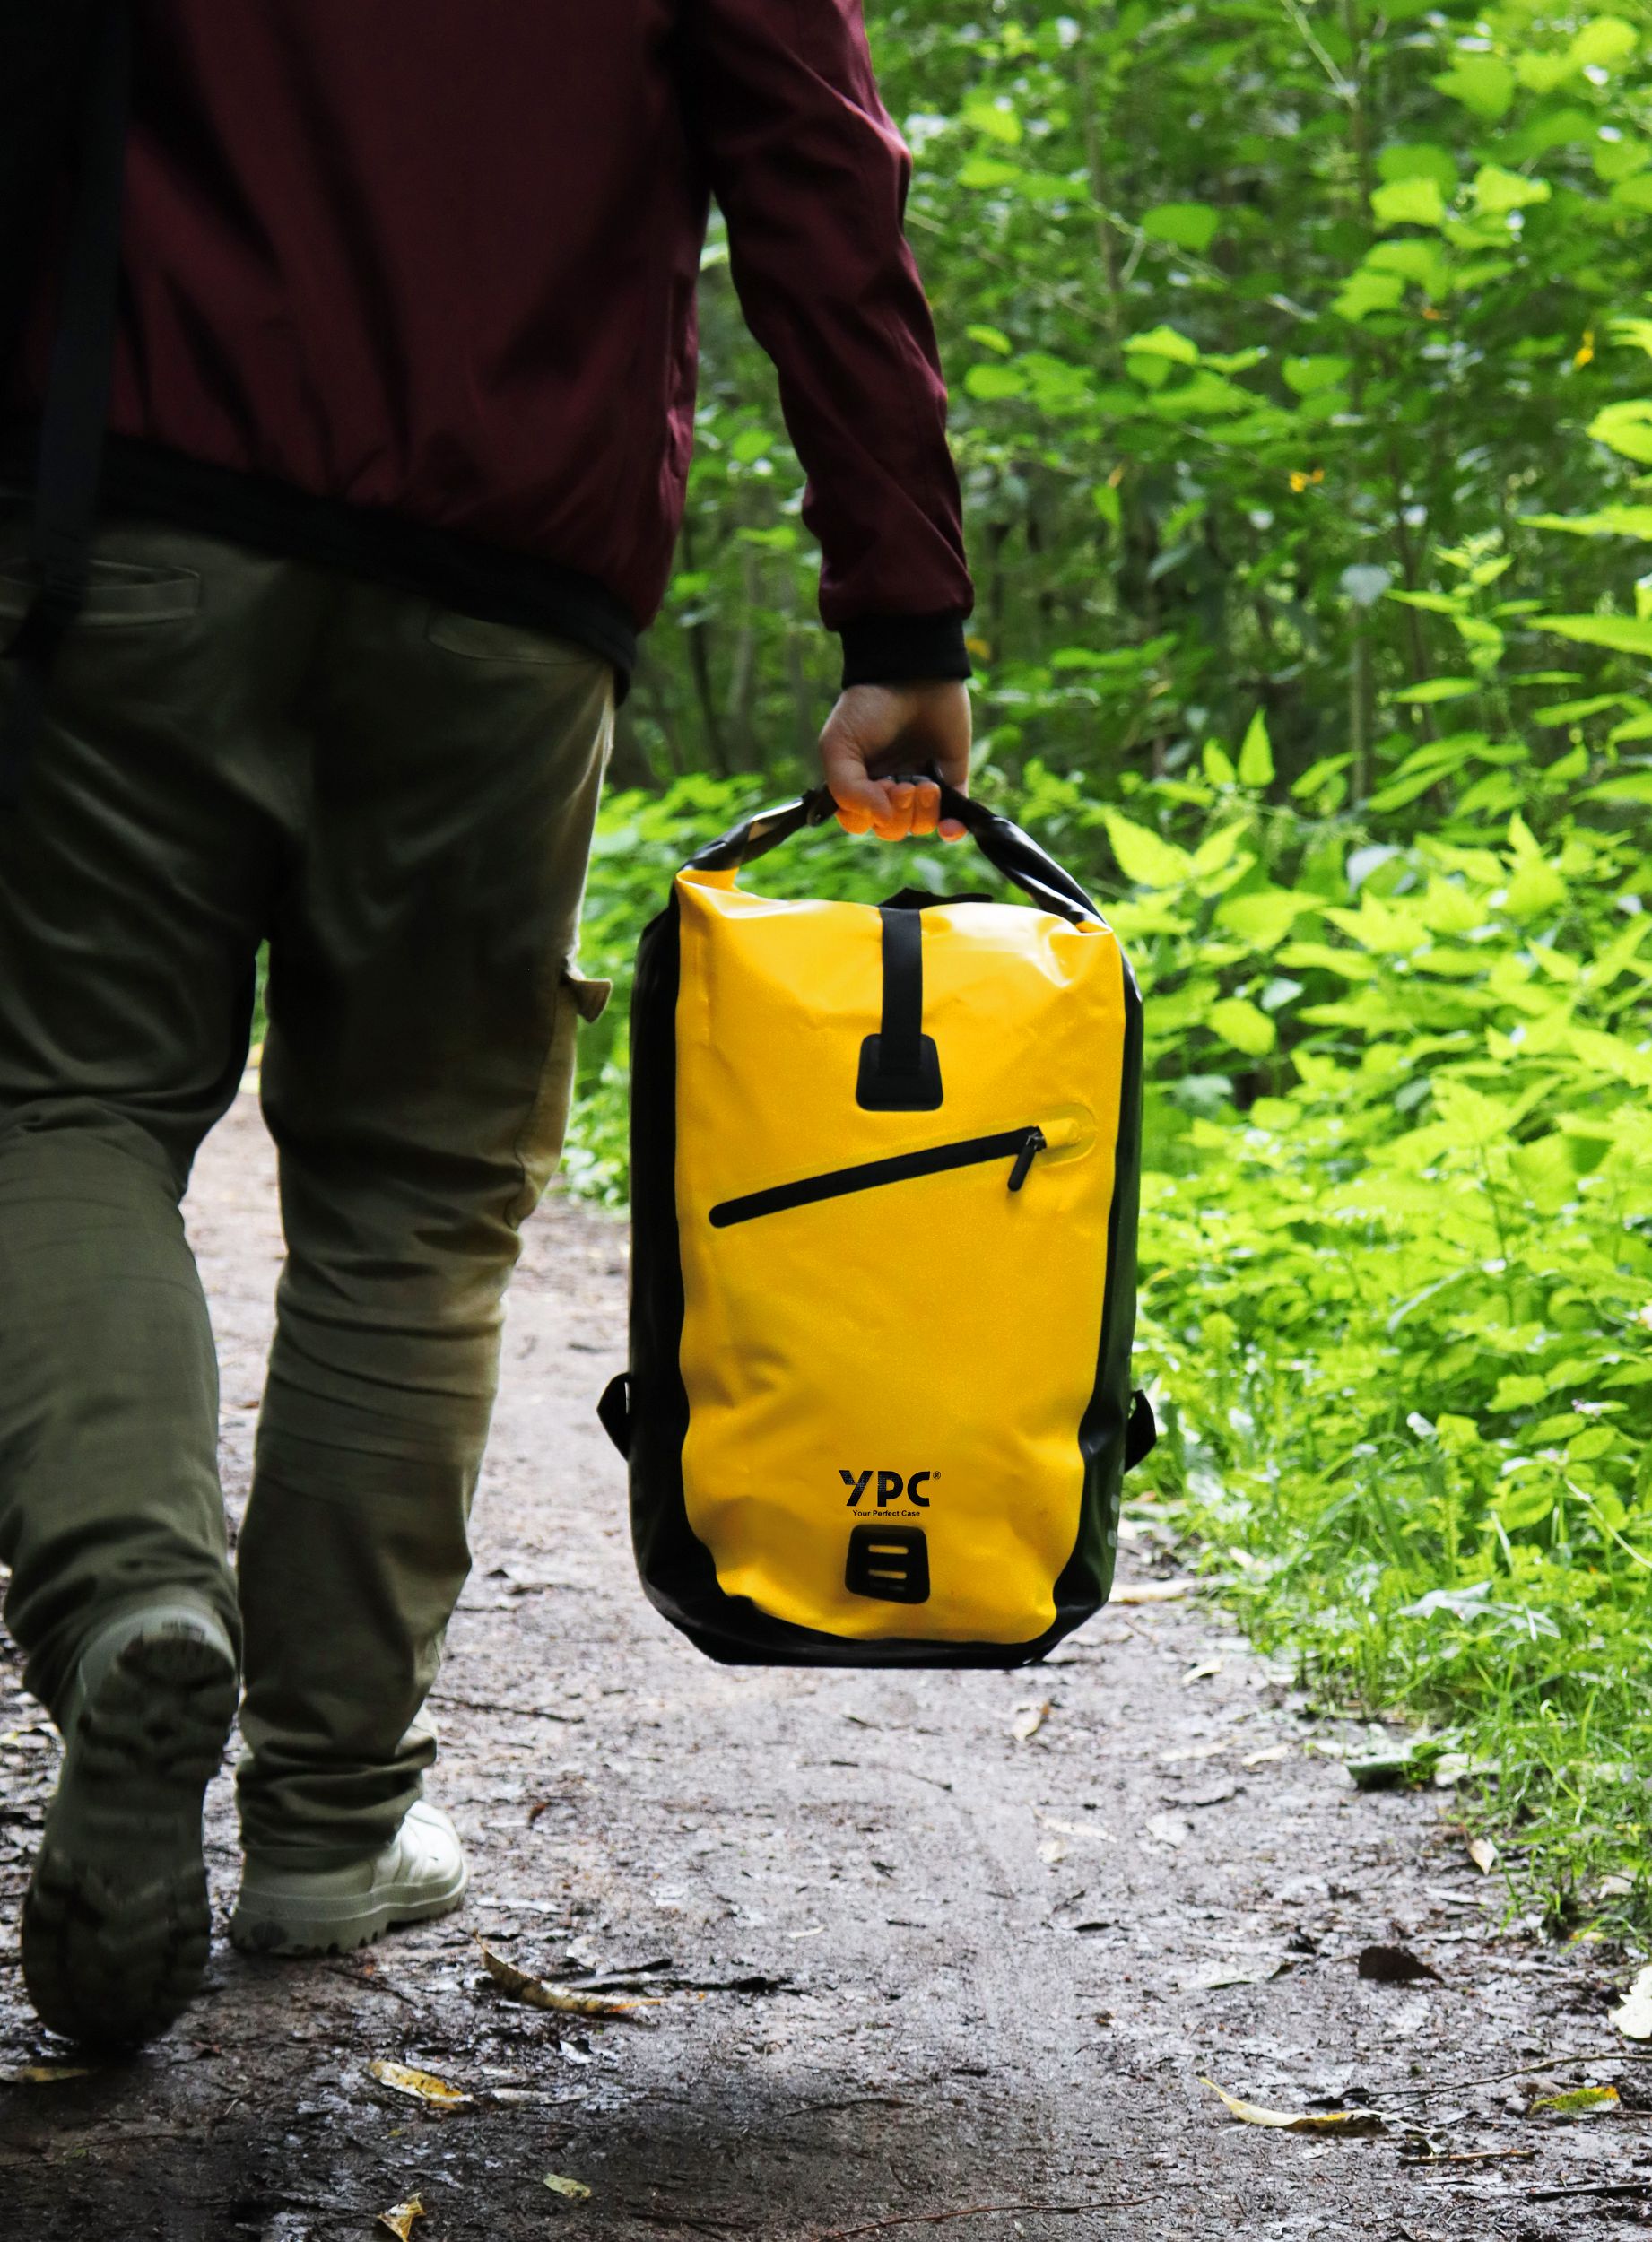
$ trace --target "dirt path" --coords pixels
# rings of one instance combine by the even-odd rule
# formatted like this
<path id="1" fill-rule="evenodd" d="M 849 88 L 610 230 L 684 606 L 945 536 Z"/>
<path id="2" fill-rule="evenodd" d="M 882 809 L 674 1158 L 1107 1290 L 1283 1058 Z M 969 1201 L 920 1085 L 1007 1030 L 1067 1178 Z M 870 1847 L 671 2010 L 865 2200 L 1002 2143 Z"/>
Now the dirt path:
<path id="1" fill-rule="evenodd" d="M 221 1947 L 201 2005 L 133 2065 L 44 2085 L 16 2074 L 54 2056 L 22 2002 L 12 1929 L 56 1755 L 7 1666 L 0 1673 L 0 2237 L 6 2242 L 253 2237 L 302 2242 L 371 2235 L 377 2213 L 418 2193 L 421 2242 L 737 2238 L 1181 2242 L 1187 2237 L 1594 2239 L 1652 2222 L 1652 2117 L 1622 2113 L 1571 2124 L 1522 2116 L 1533 2080 L 1652 2081 L 1652 2069 L 1613 2049 L 1604 1966 L 1496 1931 L 1502 1894 L 1468 1863 L 1447 1797 L 1356 1794 L 1338 1761 L 1355 1732 L 1316 1719 L 1213 1611 L 1192 1602 L 1114 1607 L 1032 1673 L 894 1676 L 725 1672 L 701 1661 L 645 1606 L 630 1573 L 621 1472 L 590 1412 L 622 1344 L 624 1230 L 557 1200 L 535 1221 L 511 1307 L 505 1390 L 476 1527 L 476 1561 L 438 1697 L 446 1744 L 432 1793 L 453 1810 L 474 1854 L 475 1889 L 466 1914 L 351 1963 L 251 1966 Z M 267 1143 L 245 1099 L 205 1151 L 191 1209 L 222 1340 L 227 1484 L 243 1493 L 278 1247 Z M 588 2027 L 503 2002 L 480 1971 L 472 1934 L 534 1969 L 639 1972 L 665 1995 L 651 2026 Z M 1389 2116 L 1383 2138 L 1317 2140 L 1231 2124 L 1199 2074 L 1260 2102 L 1300 2110 L 1367 2099 Z M 474 2099 L 441 2116 L 374 2084 L 367 2065 L 381 2055 L 434 2070 Z M 1363 1983 L 1356 1956 L 1372 1942 L 1404 1942 L 1442 1982 Z M 218 1785 L 211 1820 L 216 1899 L 228 1906 L 236 1866 L 227 1783 Z M 1151 1530 L 1126 1543 L 1132 1577 L 1167 1570 Z M 1406 2166 L 1426 2135 L 1440 2150 L 1496 2160 Z M 1597 2050 L 1600 2064 L 1546 2071 L 1557 2051 Z M 548 2192 L 552 2173 L 587 2184 L 587 2203 Z"/>

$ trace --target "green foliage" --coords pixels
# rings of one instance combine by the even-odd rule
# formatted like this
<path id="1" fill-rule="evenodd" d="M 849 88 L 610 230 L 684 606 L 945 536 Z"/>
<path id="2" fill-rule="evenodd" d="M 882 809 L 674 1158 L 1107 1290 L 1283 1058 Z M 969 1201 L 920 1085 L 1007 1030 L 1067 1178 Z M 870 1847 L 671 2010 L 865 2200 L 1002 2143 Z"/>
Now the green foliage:
<path id="1" fill-rule="evenodd" d="M 886 95 L 918 158 L 908 222 L 936 307 L 976 564 L 978 776 L 1106 896 L 1148 989 L 1151 1056 L 1143 1345 L 1171 1429 L 1154 1469 L 1159 1501 L 1207 1542 L 1256 1632 L 1294 1649 L 1327 1699 L 1410 1718 L 1497 1770 L 1493 1801 L 1517 1873 L 1557 1916 L 1587 1911 L 1609 1870 L 1639 1879 L 1617 1912 L 1652 1925 L 1648 1790 L 1652 1384 L 1652 20 L 1529 1 L 1396 0 L 1082 0 L 1049 16 L 988 0 L 874 0 L 868 13 Z M 713 233 L 702 282 L 705 373 L 688 526 L 669 604 L 626 714 L 593 880 L 587 957 L 624 982 L 637 932 L 697 841 L 808 776 L 835 655 L 812 621 L 815 559 L 798 524 L 803 479 Z M 873 899 L 901 882 L 979 885 L 979 864 L 935 845 L 921 867 L 828 834 L 764 860 L 760 886 Z M 578 1189 L 624 1195 L 623 991 L 586 1049 L 570 1170 Z"/>

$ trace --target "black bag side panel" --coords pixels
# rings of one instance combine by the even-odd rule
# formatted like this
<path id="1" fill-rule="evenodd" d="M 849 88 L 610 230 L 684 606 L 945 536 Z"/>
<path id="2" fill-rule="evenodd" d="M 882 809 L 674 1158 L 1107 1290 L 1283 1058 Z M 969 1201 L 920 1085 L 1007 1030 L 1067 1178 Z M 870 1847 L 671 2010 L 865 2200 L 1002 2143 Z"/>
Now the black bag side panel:
<path id="1" fill-rule="evenodd" d="M 680 975 L 680 914 L 674 890 L 665 910 L 646 928 L 639 944 L 630 1019 L 632 1248 L 630 1326 L 630 1476 L 633 1545 L 640 1576 L 650 1595 L 671 1618 L 681 1598 L 698 1603 L 718 1593 L 711 1555 L 689 1528 L 683 1490 L 682 1458 L 690 1411 L 681 1370 L 680 1348 L 684 1309 L 675 1195 L 675 1018 Z"/>
<path id="2" fill-rule="evenodd" d="M 1109 1218 L 1103 1316 L 1099 1344 L 1097 1381 L 1078 1432 L 1086 1471 L 1079 1535 L 1055 1588 L 1060 1636 L 1089 1619 L 1105 1602 L 1111 1589 L 1133 1400 L 1131 1366 L 1136 1313 L 1136 1269 L 1142 1151 L 1143 1021 L 1141 999 L 1128 963 L 1120 952 L 1126 1018 L 1113 1197 Z"/>

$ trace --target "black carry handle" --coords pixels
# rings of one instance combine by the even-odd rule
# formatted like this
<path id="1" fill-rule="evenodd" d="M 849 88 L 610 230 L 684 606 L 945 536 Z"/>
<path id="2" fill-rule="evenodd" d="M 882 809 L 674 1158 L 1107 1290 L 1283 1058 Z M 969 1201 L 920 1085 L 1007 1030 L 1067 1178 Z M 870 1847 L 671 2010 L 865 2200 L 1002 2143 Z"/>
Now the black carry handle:
<path id="1" fill-rule="evenodd" d="M 1104 923 L 1101 912 L 1076 881 L 1019 826 L 941 781 L 941 817 L 962 823 L 989 864 L 1039 906 L 1074 924 L 1085 919 Z M 783 805 L 758 813 L 698 852 L 690 861 L 689 869 L 706 871 L 734 870 L 752 863 L 807 826 L 822 824 L 836 814 L 837 804 L 829 788 L 822 786 Z"/>

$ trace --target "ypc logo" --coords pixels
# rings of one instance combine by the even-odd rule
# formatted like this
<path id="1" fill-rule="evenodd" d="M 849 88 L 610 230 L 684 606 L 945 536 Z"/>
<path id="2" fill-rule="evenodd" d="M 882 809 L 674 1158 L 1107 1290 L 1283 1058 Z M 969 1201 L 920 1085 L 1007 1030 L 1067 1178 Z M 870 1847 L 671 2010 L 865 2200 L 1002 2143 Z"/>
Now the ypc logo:
<path id="1" fill-rule="evenodd" d="M 905 1499 L 919 1508 L 930 1507 L 930 1497 L 918 1491 L 923 1483 L 937 1476 L 933 1471 L 919 1471 L 907 1479 L 899 1472 L 886 1470 L 855 1472 L 840 1468 L 840 1479 L 849 1491 L 846 1507 L 856 1509 L 875 1477 L 874 1503 L 880 1512 L 891 1504 Z"/>

